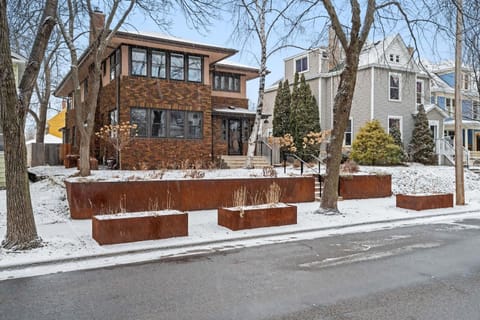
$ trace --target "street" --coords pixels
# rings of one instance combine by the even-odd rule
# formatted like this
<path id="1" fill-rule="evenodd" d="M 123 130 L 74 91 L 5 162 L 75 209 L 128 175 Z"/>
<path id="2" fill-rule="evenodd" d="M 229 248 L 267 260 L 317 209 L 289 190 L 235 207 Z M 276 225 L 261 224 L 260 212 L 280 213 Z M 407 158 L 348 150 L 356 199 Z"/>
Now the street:
<path id="1" fill-rule="evenodd" d="M 346 235 L 234 250 L 213 254 L 163 260 L 140 264 L 0 281 L 0 319 L 7 319 L 254 319 L 336 319 L 480 319 L 480 220 L 469 219 L 447 224 L 423 225 Z"/>

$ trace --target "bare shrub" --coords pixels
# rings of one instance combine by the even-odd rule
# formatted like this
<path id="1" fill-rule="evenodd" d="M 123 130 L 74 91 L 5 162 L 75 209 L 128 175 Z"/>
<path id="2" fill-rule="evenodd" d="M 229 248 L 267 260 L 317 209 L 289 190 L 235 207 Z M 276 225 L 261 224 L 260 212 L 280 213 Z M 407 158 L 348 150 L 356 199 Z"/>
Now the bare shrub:
<path id="1" fill-rule="evenodd" d="M 264 199 L 263 198 L 263 193 L 259 191 L 258 191 L 251 195 L 250 200 L 251 198 L 251 204 L 253 205 L 257 205 L 262 204 Z"/>
<path id="2" fill-rule="evenodd" d="M 277 176 L 277 172 L 273 166 L 264 166 L 262 172 L 264 177 L 272 177 L 276 178 Z"/>
<path id="3" fill-rule="evenodd" d="M 243 218 L 244 216 L 244 208 L 247 202 L 247 190 L 245 186 L 243 186 L 233 192 L 233 206 L 236 207 L 240 208 L 240 217 Z"/>
<path id="4" fill-rule="evenodd" d="M 185 173 L 184 178 L 190 178 L 195 179 L 204 178 L 205 174 L 205 172 L 195 169 L 191 169 L 193 170 L 189 170 Z"/>
<path id="5" fill-rule="evenodd" d="M 354 173 L 359 172 L 359 168 L 358 164 L 354 161 L 349 159 L 340 166 L 340 171 L 343 173 Z"/>
<path id="6" fill-rule="evenodd" d="M 279 203 L 281 195 L 281 189 L 279 185 L 275 183 L 272 183 L 269 187 L 269 188 L 265 193 L 265 200 L 267 204 L 269 204 L 273 205 Z"/>

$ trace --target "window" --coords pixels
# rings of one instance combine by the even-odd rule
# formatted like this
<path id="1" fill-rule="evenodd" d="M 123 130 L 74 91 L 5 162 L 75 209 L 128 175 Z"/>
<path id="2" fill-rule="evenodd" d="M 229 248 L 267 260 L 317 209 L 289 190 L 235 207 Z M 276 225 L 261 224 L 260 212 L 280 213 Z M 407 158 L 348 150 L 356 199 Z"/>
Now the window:
<path id="1" fill-rule="evenodd" d="M 464 88 L 465 90 L 469 90 L 469 75 L 467 74 L 463 74 Z"/>
<path id="2" fill-rule="evenodd" d="M 153 109 L 155 110 L 151 110 L 152 117 L 151 132 L 151 136 L 154 137 L 166 137 L 166 110 Z"/>
<path id="3" fill-rule="evenodd" d="M 388 119 L 388 133 L 390 134 L 392 128 L 394 127 L 398 129 L 400 133 L 400 137 L 402 137 L 403 133 L 402 132 L 402 117 L 400 116 L 389 116 Z"/>
<path id="4" fill-rule="evenodd" d="M 352 127 L 353 121 L 351 117 L 348 121 L 347 127 L 346 127 L 344 135 L 344 146 L 351 146 L 352 144 Z"/>
<path id="5" fill-rule="evenodd" d="M 416 103 L 418 104 L 422 104 L 423 102 L 424 93 L 423 88 L 423 81 L 421 80 L 417 80 L 416 85 Z"/>
<path id="6" fill-rule="evenodd" d="M 168 134 L 169 137 L 178 138 L 183 138 L 185 135 L 185 130 L 184 125 L 185 121 L 184 116 L 185 118 L 185 112 L 181 111 L 170 111 L 170 122 Z"/>
<path id="7" fill-rule="evenodd" d="M 215 72 L 214 75 L 213 90 L 225 91 L 240 92 L 240 75 L 236 74 L 221 73 Z"/>
<path id="8" fill-rule="evenodd" d="M 455 100 L 451 98 L 446 98 L 445 101 L 446 110 L 450 116 L 453 116 L 454 114 L 455 104 Z"/>
<path id="9" fill-rule="evenodd" d="M 295 72 L 298 73 L 308 71 L 308 57 L 306 56 L 295 60 Z"/>
<path id="10" fill-rule="evenodd" d="M 397 55 L 395 57 L 395 62 L 398 63 L 400 62 L 400 57 L 401 56 Z"/>
<path id="11" fill-rule="evenodd" d="M 189 56 L 188 59 L 188 81 L 197 82 L 201 82 L 202 78 L 202 59 L 201 57 L 193 56 Z"/>
<path id="12" fill-rule="evenodd" d="M 110 65 L 110 80 L 114 80 L 113 79 L 120 74 L 120 50 L 118 49 L 116 49 L 114 53 L 113 52 L 109 59 Z"/>
<path id="13" fill-rule="evenodd" d="M 114 109 L 109 112 L 110 125 L 117 125 L 118 123 L 118 110 L 116 109 Z"/>
<path id="14" fill-rule="evenodd" d="M 389 60 L 390 62 L 394 62 L 399 63 L 400 61 L 400 56 L 398 55 L 390 54 L 389 56 Z"/>
<path id="15" fill-rule="evenodd" d="M 136 48 L 132 48 L 131 53 L 131 74 L 133 75 L 146 76 L 147 74 L 147 51 L 146 49 Z"/>
<path id="16" fill-rule="evenodd" d="M 153 50 L 151 54 L 151 76 L 157 78 L 166 78 L 166 54 L 165 52 L 157 51 Z"/>
<path id="17" fill-rule="evenodd" d="M 148 122 L 147 113 L 147 109 L 133 108 L 131 110 L 131 124 L 136 124 L 137 126 L 137 132 L 136 132 L 138 137 L 147 137 L 148 135 L 147 127 Z"/>
<path id="18" fill-rule="evenodd" d="M 479 120 L 480 118 L 480 102 L 478 101 L 472 101 L 472 119 L 477 120 Z"/>
<path id="19" fill-rule="evenodd" d="M 400 75 L 398 74 L 390 74 L 389 77 L 389 99 L 391 100 L 400 101 Z"/>
<path id="20" fill-rule="evenodd" d="M 187 138 L 193 138 L 193 139 L 202 137 L 202 114 L 201 112 L 188 112 L 187 115 L 188 129 L 187 134 Z"/>
<path id="21" fill-rule="evenodd" d="M 160 138 L 178 138 L 199 139 L 203 139 L 203 113 L 180 110 L 172 110 L 144 108 L 131 108 L 131 123 L 137 125 L 137 137 Z"/>
<path id="22" fill-rule="evenodd" d="M 184 74 L 184 58 L 183 54 L 179 54 L 173 53 L 170 56 L 170 78 L 176 80 L 184 80 L 185 75 Z"/>

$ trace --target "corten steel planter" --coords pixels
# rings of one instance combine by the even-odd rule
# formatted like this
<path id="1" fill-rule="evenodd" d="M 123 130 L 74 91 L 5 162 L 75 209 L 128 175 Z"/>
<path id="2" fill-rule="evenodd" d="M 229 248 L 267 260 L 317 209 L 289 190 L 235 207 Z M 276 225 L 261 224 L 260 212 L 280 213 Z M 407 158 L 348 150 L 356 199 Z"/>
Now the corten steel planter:
<path id="1" fill-rule="evenodd" d="M 161 208 L 172 208 L 182 211 L 212 209 L 233 206 L 233 192 L 244 186 L 248 193 L 252 195 L 268 189 L 272 183 L 276 183 L 281 189 L 280 201 L 290 203 L 314 201 L 314 177 L 309 177 L 261 178 L 229 179 L 168 180 L 144 181 L 122 181 L 114 182 L 102 181 L 80 182 L 65 181 L 71 217 L 75 219 L 89 219 L 95 214 L 102 214 L 112 212 L 120 212 L 122 208 L 127 212 L 133 212 L 148 211 L 151 203 L 156 203 Z"/>
<path id="2" fill-rule="evenodd" d="M 238 230 L 255 228 L 288 225 L 297 223 L 297 207 L 292 205 L 284 205 L 276 207 L 244 207 L 243 213 L 239 207 L 229 208 L 219 208 L 217 213 L 218 225 L 226 227 L 232 230 Z"/>
<path id="3" fill-rule="evenodd" d="M 92 237 L 100 244 L 113 244 L 138 241 L 162 239 L 167 238 L 184 236 L 188 236 L 188 213 L 173 212 L 166 214 L 157 214 L 150 212 L 144 213 L 116 214 L 92 216 Z"/>
<path id="4" fill-rule="evenodd" d="M 422 210 L 432 209 L 453 207 L 453 196 L 452 192 L 447 194 L 396 194 L 396 206 L 400 208 L 410 209 L 419 211 Z"/>
<path id="5" fill-rule="evenodd" d="M 340 176 L 339 181 L 339 195 L 344 199 L 365 199 L 372 198 L 389 197 L 392 195 L 391 182 L 391 175 L 349 175 L 347 176 Z"/>

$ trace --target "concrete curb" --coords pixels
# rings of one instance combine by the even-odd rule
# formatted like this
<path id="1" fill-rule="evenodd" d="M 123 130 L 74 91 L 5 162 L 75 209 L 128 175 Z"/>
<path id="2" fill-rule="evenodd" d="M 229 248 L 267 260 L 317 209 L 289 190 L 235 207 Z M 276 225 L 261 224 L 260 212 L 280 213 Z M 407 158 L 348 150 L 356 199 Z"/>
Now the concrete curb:
<path id="1" fill-rule="evenodd" d="M 313 232 L 317 232 L 331 230 L 339 230 L 361 226 L 400 222 L 404 221 L 421 220 L 437 217 L 447 217 L 479 212 L 475 210 L 467 210 L 458 212 L 439 214 L 434 214 L 417 217 L 400 218 L 396 219 L 372 221 L 350 224 L 326 227 L 305 229 L 285 232 L 267 233 L 267 234 L 238 237 L 233 238 L 207 241 L 202 241 L 193 243 L 164 246 L 158 246 L 150 248 L 143 248 L 126 250 L 102 254 L 97 254 L 67 258 L 63 258 L 41 261 L 30 263 L 22 263 L 0 266 L 0 272 L 17 270 L 29 267 L 35 267 L 74 262 L 114 257 L 123 255 L 145 253 L 154 252 L 162 250 L 180 249 L 183 248 L 187 249 L 191 247 L 212 245 L 217 244 L 227 244 L 231 242 L 242 240 L 263 239 L 271 237 L 300 234 Z M 154 259 L 157 261 L 162 259 Z"/>

